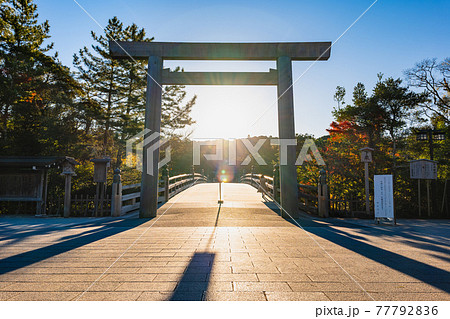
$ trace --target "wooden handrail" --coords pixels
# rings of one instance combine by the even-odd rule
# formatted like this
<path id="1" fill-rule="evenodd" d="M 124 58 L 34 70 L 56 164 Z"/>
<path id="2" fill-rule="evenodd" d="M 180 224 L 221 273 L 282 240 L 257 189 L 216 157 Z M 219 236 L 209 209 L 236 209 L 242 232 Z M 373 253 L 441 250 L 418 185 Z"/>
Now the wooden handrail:
<path id="1" fill-rule="evenodd" d="M 315 191 L 317 192 L 317 186 L 310 185 L 298 184 L 299 189 L 300 188 L 303 188 Z"/>
<path id="2" fill-rule="evenodd" d="M 163 179 L 159 184 L 163 183 L 164 187 L 158 187 L 158 203 L 161 203 L 170 198 L 183 191 L 194 184 L 203 182 L 207 182 L 207 177 L 199 173 L 182 174 Z M 115 212 L 112 211 L 112 215 L 115 216 L 122 215 L 131 211 L 139 209 L 140 203 L 136 200 L 139 200 L 141 195 L 139 191 L 127 194 L 123 194 L 123 190 L 140 189 L 141 184 L 134 184 L 122 186 L 119 187 L 120 191 L 117 191 L 117 184 L 113 184 L 113 195 L 112 200 L 115 200 Z M 167 197 L 165 193 L 166 189 L 168 192 Z M 168 186 L 164 185 L 167 180 Z M 128 203 L 124 205 L 127 201 Z"/>
<path id="3" fill-rule="evenodd" d="M 122 186 L 122 190 L 126 190 L 139 187 L 141 186 L 140 182 L 139 184 L 134 184 Z"/>
<path id="4" fill-rule="evenodd" d="M 318 197 L 318 191 L 317 186 L 310 185 L 298 184 L 298 191 L 299 207 L 306 211 L 317 213 Z M 261 174 L 251 173 L 247 173 L 240 178 L 240 182 L 248 183 L 258 189 L 260 185 L 259 181 L 260 181 Z M 273 182 L 274 181 L 273 177 L 265 176 L 267 187 L 270 191 L 272 197 L 275 197 L 274 187 Z M 277 196 L 281 189 L 277 187 L 276 190 Z M 308 193 L 304 192 L 308 190 Z"/>
<path id="5" fill-rule="evenodd" d="M 191 177 L 192 179 L 192 174 L 180 174 L 180 175 L 169 177 L 169 181 L 175 180 L 181 178 L 187 177 Z"/>

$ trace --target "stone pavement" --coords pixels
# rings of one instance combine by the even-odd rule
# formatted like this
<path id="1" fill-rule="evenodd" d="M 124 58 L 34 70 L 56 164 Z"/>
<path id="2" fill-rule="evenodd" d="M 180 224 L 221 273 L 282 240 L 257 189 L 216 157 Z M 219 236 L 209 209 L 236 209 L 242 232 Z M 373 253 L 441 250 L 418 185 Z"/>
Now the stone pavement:
<path id="1" fill-rule="evenodd" d="M 193 187 L 173 198 L 159 209 L 157 219 L 139 220 L 135 214 L 126 218 L 85 218 L 71 219 L 51 218 L 45 219 L 0 217 L 0 300 L 373 300 L 450 300 L 449 221 L 400 220 L 399 226 L 376 226 L 367 221 L 311 218 L 306 215 L 297 221 L 304 229 L 300 228 L 295 222 L 282 219 L 275 211 L 272 203 L 263 202 L 253 187 L 243 184 L 224 184 L 224 203 L 220 208 L 217 204 L 217 184 L 202 184 Z"/>

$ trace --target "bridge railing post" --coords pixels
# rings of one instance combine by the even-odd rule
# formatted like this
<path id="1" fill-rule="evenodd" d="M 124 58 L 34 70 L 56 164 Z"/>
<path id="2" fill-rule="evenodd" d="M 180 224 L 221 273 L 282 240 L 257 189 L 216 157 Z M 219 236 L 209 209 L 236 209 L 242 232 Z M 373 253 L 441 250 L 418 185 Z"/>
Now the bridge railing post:
<path id="1" fill-rule="evenodd" d="M 164 183 L 164 198 L 166 202 L 169 200 L 169 180 L 169 169 L 166 167 L 165 167 L 162 172 Z"/>
<path id="2" fill-rule="evenodd" d="M 115 217 L 119 217 L 121 216 L 122 206 L 122 188 L 121 177 L 120 172 L 121 172 L 119 168 L 116 168 L 114 171 L 113 183 L 112 186 L 111 207 L 111 216 Z"/>
<path id="3" fill-rule="evenodd" d="M 274 165 L 273 172 L 273 180 L 272 184 L 273 186 L 273 197 L 275 201 L 279 201 L 278 187 L 279 183 L 279 167 L 278 165 Z"/>

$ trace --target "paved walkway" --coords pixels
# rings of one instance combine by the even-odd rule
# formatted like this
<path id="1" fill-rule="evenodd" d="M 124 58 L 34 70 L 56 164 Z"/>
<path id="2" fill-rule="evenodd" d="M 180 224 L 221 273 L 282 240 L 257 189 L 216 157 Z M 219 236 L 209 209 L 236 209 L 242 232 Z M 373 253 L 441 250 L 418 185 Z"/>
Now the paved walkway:
<path id="1" fill-rule="evenodd" d="M 224 206 L 217 206 L 217 184 L 202 184 L 189 189 L 175 197 L 159 209 L 157 219 L 141 220 L 132 217 L 117 219 L 110 218 L 50 219 L 22 218 L 0 218 L 0 300 L 373 300 L 450 300 L 449 221 L 401 221 L 399 226 L 376 226 L 367 221 L 346 221 L 335 219 L 315 219 L 305 216 L 297 221 L 301 226 L 283 219 L 271 209 L 273 204 L 263 202 L 254 188 L 243 184 L 224 184 Z"/>

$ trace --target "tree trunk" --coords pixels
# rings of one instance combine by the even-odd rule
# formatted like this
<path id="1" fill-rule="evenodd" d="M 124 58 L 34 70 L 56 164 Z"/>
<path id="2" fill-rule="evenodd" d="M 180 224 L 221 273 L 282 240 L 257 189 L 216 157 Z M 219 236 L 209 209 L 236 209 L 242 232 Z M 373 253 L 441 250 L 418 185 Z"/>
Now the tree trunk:
<path id="1" fill-rule="evenodd" d="M 111 115 L 112 103 L 112 92 L 114 83 L 114 67 L 112 67 L 111 72 L 111 76 L 109 85 L 108 96 L 107 109 L 106 113 L 105 130 L 103 140 L 103 147 L 105 155 L 107 155 L 107 145 L 110 126 Z"/>

